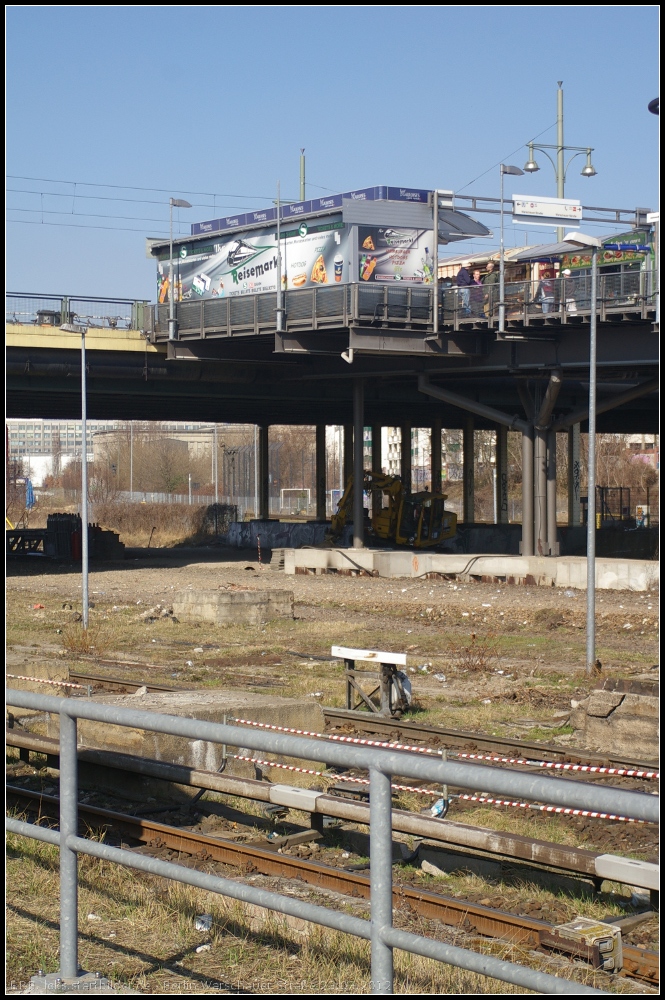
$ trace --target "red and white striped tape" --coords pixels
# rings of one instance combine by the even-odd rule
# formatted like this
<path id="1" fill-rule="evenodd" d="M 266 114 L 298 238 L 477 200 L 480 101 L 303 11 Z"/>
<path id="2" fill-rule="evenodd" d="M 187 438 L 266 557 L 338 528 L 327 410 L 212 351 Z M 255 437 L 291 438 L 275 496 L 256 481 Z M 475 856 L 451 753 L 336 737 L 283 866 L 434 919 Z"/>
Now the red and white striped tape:
<path id="1" fill-rule="evenodd" d="M 320 777 L 331 777 L 323 772 L 265 760 L 258 758 L 253 758 L 240 755 L 227 754 L 234 759 L 244 761 L 260 765 L 313 775 Z M 391 784 L 392 790 L 411 792 L 439 798 L 441 794 L 440 790 L 433 790 L 417 787 L 407 786 L 403 785 Z M 370 783 L 369 779 L 352 776 L 342 775 L 337 776 L 337 781 L 369 785 Z"/>
<path id="2" fill-rule="evenodd" d="M 644 820 L 638 820 L 618 815 L 572 808 L 496 799 L 482 796 L 475 796 L 461 793 L 452 795 L 449 797 L 498 806 L 507 806 L 534 810 L 570 816 L 579 816 L 613 820 L 640 824 L 644 824 Z"/>
<path id="3" fill-rule="evenodd" d="M 545 805 L 516 801 L 496 799 L 488 797 L 461 793 L 449 795 L 449 799 L 458 799 L 486 804 L 536 810 L 570 816 L 580 816 L 643 824 L 643 820 L 636 820 L 618 815 L 564 807 Z M 323 772 L 266 760 L 239 755 L 230 754 L 231 758 L 251 763 L 307 774 L 319 777 L 330 777 Z M 395 784 L 391 784 L 391 789 L 395 791 L 401 791 L 419 794 L 437 798 L 441 797 L 441 790 L 434 790 L 425 788 Z M 369 779 L 352 776 L 339 775 L 337 781 L 342 782 L 370 785 Z"/>
<path id="4" fill-rule="evenodd" d="M 7 678 L 52 685 L 57 686 L 73 688 L 84 690 L 88 690 L 87 686 L 71 682 L 60 681 L 34 677 L 19 675 L 15 675 L 11 673 L 6 673 Z"/>
<path id="5" fill-rule="evenodd" d="M 510 758 L 491 755 L 477 754 L 448 750 L 448 757 L 500 763 L 525 765 L 543 768 L 577 772 L 598 773 L 655 780 L 659 780 L 659 772 L 604 767 L 596 765 L 567 763 L 518 758 Z M 412 752 L 438 756 L 440 752 L 432 748 L 332 734 L 328 734 L 285 727 L 242 719 L 235 718 L 229 721 L 259 728 L 339 742 Z"/>
<path id="6" fill-rule="evenodd" d="M 655 780 L 659 780 L 659 772 L 609 767 L 595 765 L 533 760 L 532 759 L 512 758 L 470 753 L 457 752 L 454 756 L 467 759 L 488 761 L 494 763 L 502 763 L 535 766 L 540 768 L 579 772 L 604 774 Z"/>

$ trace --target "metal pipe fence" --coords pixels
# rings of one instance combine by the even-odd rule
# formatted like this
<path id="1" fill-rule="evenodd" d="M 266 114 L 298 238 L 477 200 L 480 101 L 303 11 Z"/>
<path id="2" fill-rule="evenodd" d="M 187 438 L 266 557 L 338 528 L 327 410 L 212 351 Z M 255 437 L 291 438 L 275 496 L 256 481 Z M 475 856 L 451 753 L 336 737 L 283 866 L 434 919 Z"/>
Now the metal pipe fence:
<path id="1" fill-rule="evenodd" d="M 391 750 L 326 743 L 302 737 L 166 715 L 90 702 L 80 702 L 17 690 L 7 690 L 7 706 L 58 714 L 60 718 L 60 832 L 8 817 L 7 831 L 56 845 L 60 851 L 60 975 L 69 979 L 79 976 L 77 855 L 81 853 L 168 878 L 332 928 L 370 941 L 372 992 L 377 995 L 393 993 L 393 948 L 398 948 L 546 994 L 608 995 L 599 990 L 512 963 L 399 930 L 393 927 L 392 894 L 392 808 L 390 787 L 392 774 L 416 779 L 601 811 L 620 811 L 628 817 L 658 822 L 658 800 L 655 796 L 476 765 L 411 757 Z M 370 775 L 370 921 L 299 900 L 100 843 L 78 836 L 77 718 L 174 735 L 193 740 L 247 748 L 349 768 L 367 769 Z"/>
<path id="2" fill-rule="evenodd" d="M 144 329 L 144 310 L 147 305 L 146 300 L 121 299 L 90 296 L 67 296 L 24 293 L 6 293 L 6 324 L 26 325 L 57 328 L 63 323 L 80 323 L 91 329 Z"/>

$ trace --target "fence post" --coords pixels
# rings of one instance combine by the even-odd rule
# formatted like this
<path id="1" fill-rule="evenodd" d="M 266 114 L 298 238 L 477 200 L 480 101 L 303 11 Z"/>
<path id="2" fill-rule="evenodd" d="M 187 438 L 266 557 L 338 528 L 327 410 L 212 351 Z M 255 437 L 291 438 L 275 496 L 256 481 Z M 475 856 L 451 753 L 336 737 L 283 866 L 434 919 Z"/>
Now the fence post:
<path id="1" fill-rule="evenodd" d="M 79 975 L 78 960 L 78 939 L 77 854 L 67 846 L 67 837 L 78 835 L 77 748 L 77 720 L 61 711 L 60 718 L 60 913 L 60 975 L 64 978 L 75 978 Z"/>
<path id="2" fill-rule="evenodd" d="M 386 775 L 372 767 L 370 771 L 370 880 L 371 902 L 371 994 L 393 994 L 393 955 L 391 947 L 382 942 L 382 930 L 392 928 L 392 849 L 391 784 L 390 775 Z"/>

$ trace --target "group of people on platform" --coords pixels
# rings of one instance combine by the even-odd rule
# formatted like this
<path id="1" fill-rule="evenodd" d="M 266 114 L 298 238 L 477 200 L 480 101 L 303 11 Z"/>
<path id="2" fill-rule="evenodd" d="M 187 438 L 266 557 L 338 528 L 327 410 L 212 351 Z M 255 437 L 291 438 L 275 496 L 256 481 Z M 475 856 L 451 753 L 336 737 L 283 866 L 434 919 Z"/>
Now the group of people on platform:
<path id="1" fill-rule="evenodd" d="M 455 287 L 459 289 L 457 303 L 458 308 L 462 317 L 490 317 L 499 300 L 499 273 L 494 261 L 487 262 L 485 275 L 478 266 L 471 271 L 471 261 L 464 261 L 455 278 L 442 279 L 441 286 L 443 291 Z M 575 286 L 570 269 L 564 269 L 559 279 L 553 276 L 545 276 L 540 280 L 534 300 L 541 305 L 542 313 L 549 314 L 562 306 L 558 303 L 565 303 L 565 308 L 568 313 L 575 314 L 577 310 L 575 295 Z"/>

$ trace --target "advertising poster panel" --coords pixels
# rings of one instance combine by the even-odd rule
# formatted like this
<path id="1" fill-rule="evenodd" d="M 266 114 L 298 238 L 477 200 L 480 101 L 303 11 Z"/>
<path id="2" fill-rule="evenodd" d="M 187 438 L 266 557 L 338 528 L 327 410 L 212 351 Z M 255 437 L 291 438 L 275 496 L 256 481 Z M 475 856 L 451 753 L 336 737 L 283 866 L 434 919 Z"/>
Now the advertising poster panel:
<path id="1" fill-rule="evenodd" d="M 276 230 L 272 228 L 256 233 L 244 233 L 216 240 L 208 245 L 181 246 L 174 264 L 177 299 L 183 301 L 200 298 L 229 297 L 277 291 L 278 262 Z M 350 266 L 349 228 L 338 217 L 320 221 L 285 222 L 281 235 L 282 255 L 282 285 L 284 289 L 312 287 L 350 281 Z M 167 258 L 158 263 L 158 302 L 168 302 L 169 263 Z"/>
<path id="2" fill-rule="evenodd" d="M 433 234 L 431 230 L 391 227 L 358 226 L 358 254 L 357 271 L 354 280 L 372 282 L 406 281 L 412 283 L 431 284 L 433 274 Z"/>

